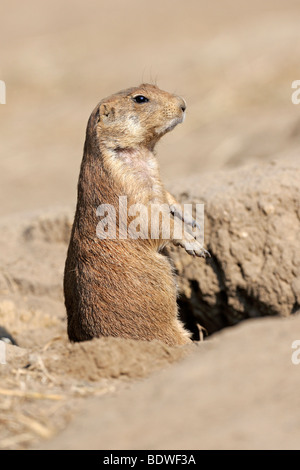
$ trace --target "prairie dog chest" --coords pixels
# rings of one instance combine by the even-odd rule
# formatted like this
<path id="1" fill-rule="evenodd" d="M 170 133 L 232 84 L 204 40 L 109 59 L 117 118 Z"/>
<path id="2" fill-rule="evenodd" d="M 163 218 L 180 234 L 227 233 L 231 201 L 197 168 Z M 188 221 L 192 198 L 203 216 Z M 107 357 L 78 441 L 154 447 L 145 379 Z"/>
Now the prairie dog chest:
<path id="1" fill-rule="evenodd" d="M 148 150 L 125 149 L 121 149 L 114 152 L 110 162 L 116 179 L 120 182 L 126 193 L 134 197 L 138 202 L 142 202 L 144 200 L 148 202 L 161 202 L 164 193 L 159 173 L 158 163 L 152 152 Z"/>
<path id="2" fill-rule="evenodd" d="M 143 150 L 143 151 L 132 149 L 123 149 L 116 152 L 118 162 L 123 166 L 123 171 L 127 172 L 131 172 L 135 174 L 135 176 L 139 178 L 149 182 L 154 179 L 159 177 L 159 171 L 157 161 L 152 152 Z"/>

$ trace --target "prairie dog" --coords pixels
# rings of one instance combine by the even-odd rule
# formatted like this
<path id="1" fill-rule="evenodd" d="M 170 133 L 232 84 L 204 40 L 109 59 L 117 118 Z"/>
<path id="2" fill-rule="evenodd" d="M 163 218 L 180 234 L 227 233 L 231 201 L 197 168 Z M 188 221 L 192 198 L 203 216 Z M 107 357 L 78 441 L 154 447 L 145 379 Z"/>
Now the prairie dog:
<path id="1" fill-rule="evenodd" d="M 89 118 L 79 179 L 77 205 L 64 273 L 64 291 L 68 322 L 68 336 L 71 341 L 82 341 L 103 336 L 114 336 L 147 340 L 158 339 L 170 345 L 178 345 L 190 342 L 190 335 L 179 320 L 176 299 L 176 283 L 169 260 L 159 252 L 169 242 L 182 246 L 191 254 L 205 257 L 207 253 L 193 235 L 179 239 L 174 237 L 174 226 L 183 220 L 187 225 L 194 226 L 194 220 L 184 220 L 180 204 L 166 191 L 160 178 L 158 163 L 154 153 L 155 145 L 161 137 L 183 121 L 187 104 L 182 98 L 161 90 L 153 85 L 143 84 L 138 87 L 127 89 L 100 101 Z M 145 218 L 157 204 L 163 205 L 170 218 L 171 232 L 168 240 L 162 238 L 160 227 L 158 237 L 152 238 L 147 231 L 142 238 L 123 238 L 119 236 L 121 232 L 120 197 L 125 198 L 128 206 L 140 204 L 147 208 Z M 103 204 L 112 208 L 116 215 L 115 224 L 115 238 L 98 238 L 96 231 L 99 221 L 97 208 Z M 128 216 L 126 222 L 131 222 L 133 218 Z M 191 238 L 195 242 L 190 249 Z M 154 218 L 152 211 L 149 220 Z"/>

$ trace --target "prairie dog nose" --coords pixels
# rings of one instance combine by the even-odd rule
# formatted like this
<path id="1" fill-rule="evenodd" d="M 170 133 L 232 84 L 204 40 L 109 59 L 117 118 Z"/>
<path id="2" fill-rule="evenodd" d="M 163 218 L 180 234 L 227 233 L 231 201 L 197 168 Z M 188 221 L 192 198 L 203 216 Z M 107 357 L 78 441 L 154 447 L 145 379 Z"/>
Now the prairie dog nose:
<path id="1" fill-rule="evenodd" d="M 180 100 L 179 105 L 183 113 L 186 111 L 186 106 L 187 108 L 186 101 L 182 98 L 180 96 L 179 100 L 179 102 Z"/>

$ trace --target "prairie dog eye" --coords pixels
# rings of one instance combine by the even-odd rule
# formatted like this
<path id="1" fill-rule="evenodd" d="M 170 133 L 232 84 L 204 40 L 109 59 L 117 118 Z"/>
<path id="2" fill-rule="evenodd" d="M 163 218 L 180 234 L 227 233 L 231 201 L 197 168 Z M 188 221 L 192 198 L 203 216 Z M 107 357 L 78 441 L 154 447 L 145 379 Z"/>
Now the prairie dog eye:
<path id="1" fill-rule="evenodd" d="M 148 98 L 142 95 L 138 95 L 134 97 L 133 96 L 133 101 L 134 101 L 139 104 L 148 102 L 149 100 Z"/>

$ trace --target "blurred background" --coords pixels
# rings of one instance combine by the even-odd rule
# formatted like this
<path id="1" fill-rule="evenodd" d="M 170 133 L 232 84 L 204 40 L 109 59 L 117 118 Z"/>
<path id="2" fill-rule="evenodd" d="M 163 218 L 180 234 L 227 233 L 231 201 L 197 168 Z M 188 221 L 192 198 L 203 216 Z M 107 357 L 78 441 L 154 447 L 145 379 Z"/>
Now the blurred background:
<path id="1" fill-rule="evenodd" d="M 163 178 L 167 182 L 181 176 L 230 168 L 295 153 L 300 142 L 300 105 L 291 104 L 292 82 L 300 77 L 300 4 L 298 0 L 221 0 L 185 0 L 136 0 L 120 1 L 67 0 L 37 1 L 3 0 L 1 4 L 0 53 L 0 79 L 6 82 L 6 105 L 0 105 L 0 215 L 58 205 L 75 204 L 77 182 L 88 117 L 99 100 L 119 90 L 145 82 L 155 83 L 163 89 L 182 95 L 188 104 L 186 121 L 161 141 L 158 150 Z"/>

